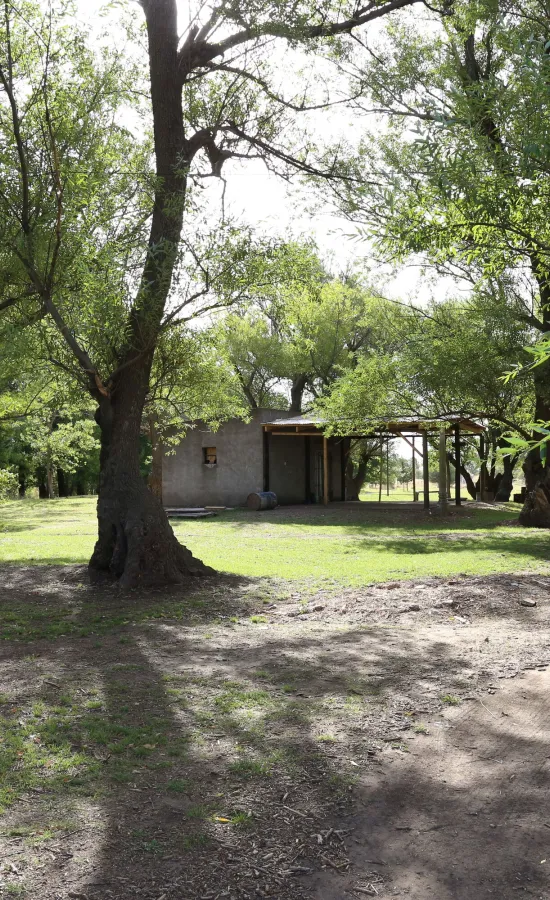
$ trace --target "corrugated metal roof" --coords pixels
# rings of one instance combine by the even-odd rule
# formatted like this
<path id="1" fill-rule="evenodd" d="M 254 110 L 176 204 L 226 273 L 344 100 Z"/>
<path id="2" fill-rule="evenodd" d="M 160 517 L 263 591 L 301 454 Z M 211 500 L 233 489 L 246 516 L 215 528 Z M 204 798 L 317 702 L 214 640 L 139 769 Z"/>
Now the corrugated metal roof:
<path id="1" fill-rule="evenodd" d="M 445 415 L 424 417 L 418 416 L 390 417 L 381 417 L 363 421 L 359 429 L 359 423 L 351 424 L 341 419 L 341 424 L 345 426 L 350 424 L 350 432 L 356 435 L 360 429 L 366 433 L 386 429 L 394 431 L 406 431 L 408 427 L 414 426 L 414 430 L 425 430 L 423 426 L 430 425 L 438 426 L 437 423 L 460 424 L 465 431 L 471 428 L 476 434 L 485 430 L 484 426 L 472 418 L 455 414 L 443 414 Z M 264 428 L 290 428 L 311 427 L 320 429 L 327 421 L 321 417 L 308 414 L 279 419 L 263 423 Z"/>

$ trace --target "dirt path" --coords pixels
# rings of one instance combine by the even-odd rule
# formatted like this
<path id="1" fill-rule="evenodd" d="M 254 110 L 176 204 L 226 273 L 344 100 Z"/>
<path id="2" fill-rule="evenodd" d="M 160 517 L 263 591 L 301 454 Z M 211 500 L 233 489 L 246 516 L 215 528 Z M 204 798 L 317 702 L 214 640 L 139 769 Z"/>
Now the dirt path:
<path id="1" fill-rule="evenodd" d="M 521 896 L 550 900 L 550 814 L 548 803 L 550 752 L 550 626 L 549 580 L 539 576 L 436 579 L 302 595 L 278 582 L 218 580 L 185 597 L 185 609 L 175 594 L 170 601 L 179 619 L 157 609 L 149 622 L 140 617 L 152 598 L 121 598 L 85 587 L 80 569 L 5 570 L 2 606 L 7 634 L 23 608 L 49 629 L 59 621 L 68 632 L 53 640 L 3 641 L 0 671 L 0 798 L 7 807 L 0 830 L 0 897 L 25 896 L 42 900 L 131 900 L 195 900 L 277 898 L 281 900 L 322 900 L 405 897 L 415 900 L 507 900 Z"/>
<path id="2" fill-rule="evenodd" d="M 386 759 L 375 777 L 362 779 L 357 789 L 356 813 L 346 823 L 353 833 L 352 874 L 336 878 L 325 872 L 315 878 L 314 898 L 334 900 L 347 896 L 408 897 L 415 900 L 484 900 L 522 896 L 550 899 L 550 817 L 547 798 L 550 784 L 550 672 L 531 673 L 506 686 L 498 695 L 476 700 L 446 714 L 421 745 L 405 757 Z"/>

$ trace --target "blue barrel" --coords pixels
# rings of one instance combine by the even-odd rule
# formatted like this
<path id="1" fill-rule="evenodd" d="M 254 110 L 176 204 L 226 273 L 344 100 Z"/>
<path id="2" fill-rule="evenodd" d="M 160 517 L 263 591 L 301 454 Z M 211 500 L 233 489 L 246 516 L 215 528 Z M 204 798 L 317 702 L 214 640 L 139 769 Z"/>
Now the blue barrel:
<path id="1" fill-rule="evenodd" d="M 277 508 L 278 503 L 276 493 L 269 491 L 265 491 L 263 492 L 256 492 L 249 494 L 246 503 L 247 508 L 257 511 Z"/>

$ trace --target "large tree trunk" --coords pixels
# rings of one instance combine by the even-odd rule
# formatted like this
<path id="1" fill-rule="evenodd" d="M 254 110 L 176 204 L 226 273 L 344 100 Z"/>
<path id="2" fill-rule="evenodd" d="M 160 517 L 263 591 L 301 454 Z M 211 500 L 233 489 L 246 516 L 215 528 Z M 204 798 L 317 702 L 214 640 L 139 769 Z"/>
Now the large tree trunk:
<path id="1" fill-rule="evenodd" d="M 176 264 L 183 221 L 188 168 L 198 147 L 185 138 L 182 105 L 182 82 L 179 73 L 177 8 L 175 0 L 142 0 L 147 26 L 157 183 L 146 259 L 136 299 L 129 316 L 126 348 L 121 354 L 119 367 L 112 377 L 108 391 L 98 389 L 96 420 L 101 430 L 100 478 L 98 501 L 98 539 L 89 565 L 91 574 L 108 573 L 117 577 L 122 587 L 179 582 L 187 576 L 212 572 L 177 541 L 160 501 L 148 488 L 139 471 L 139 445 L 144 405 L 148 391 L 151 367 Z"/>
<path id="2" fill-rule="evenodd" d="M 550 473 L 547 456 L 543 456 L 538 448 L 528 452 L 523 466 L 527 491 L 525 503 L 519 517 L 520 523 L 527 527 L 550 527 Z M 533 369 L 535 396 L 535 422 L 541 421 L 546 423 L 550 421 L 550 361 Z M 534 274 L 537 279 L 540 294 L 542 326 L 544 332 L 550 331 L 550 285 L 545 270 L 537 256 L 533 254 L 531 260 Z M 533 435 L 533 440 L 540 440 L 544 435 L 535 431 Z"/>
<path id="3" fill-rule="evenodd" d="M 139 438 L 143 405 L 143 390 L 126 375 L 118 384 L 115 397 L 111 400 L 105 398 L 96 412 L 96 419 L 101 429 L 100 483 L 97 508 L 99 524 L 98 538 L 90 563 L 91 575 L 108 574 L 119 579 L 120 586 L 127 588 L 145 585 L 181 582 L 187 576 L 207 574 L 213 572 L 177 541 L 160 500 L 151 493 L 140 473 L 139 460 Z"/>

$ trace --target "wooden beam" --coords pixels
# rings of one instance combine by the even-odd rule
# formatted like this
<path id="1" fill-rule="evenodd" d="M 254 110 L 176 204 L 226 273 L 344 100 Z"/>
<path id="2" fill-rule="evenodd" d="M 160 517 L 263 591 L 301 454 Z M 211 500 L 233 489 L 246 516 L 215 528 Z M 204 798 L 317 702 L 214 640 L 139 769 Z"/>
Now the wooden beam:
<path id="1" fill-rule="evenodd" d="M 263 438 L 263 491 L 265 492 L 269 491 L 270 487 L 270 431 L 264 431 Z"/>
<path id="2" fill-rule="evenodd" d="M 455 451 L 455 506 L 461 506 L 461 476 L 460 472 L 461 464 L 460 430 L 460 424 L 457 422 L 455 426 L 455 437 L 454 435 Z"/>
<path id="3" fill-rule="evenodd" d="M 305 480 L 305 503 L 310 504 L 311 488 L 311 454 L 310 439 L 307 435 L 304 440 L 305 455 L 304 464 L 305 472 L 304 470 Z"/>
<path id="4" fill-rule="evenodd" d="M 397 436 L 404 440 L 413 450 L 421 459 L 422 457 L 422 453 L 419 449 L 415 448 L 414 441 L 414 437 L 411 439 L 407 438 L 406 436 L 399 432 L 397 432 Z"/>
<path id="5" fill-rule="evenodd" d="M 342 501 L 346 501 L 346 469 L 349 451 L 349 440 L 343 437 L 340 442 L 340 448 L 341 452 L 340 459 L 341 485 L 341 497 Z"/>
<path id="6" fill-rule="evenodd" d="M 446 429 L 444 425 L 440 428 L 439 443 L 439 503 L 442 512 L 447 512 L 448 505 L 447 500 L 447 464 L 446 441 Z"/>
<path id="7" fill-rule="evenodd" d="M 323 435 L 323 502 L 325 506 L 328 506 L 329 498 L 329 484 L 328 482 L 329 478 L 328 455 L 328 439 Z"/>
<path id="8" fill-rule="evenodd" d="M 415 439 L 413 436 L 412 441 L 412 448 L 413 452 L 412 457 L 412 475 L 413 497 L 413 502 L 416 502 L 417 498 L 416 489 L 416 458 L 415 454 L 416 450 L 415 445 Z"/>
<path id="9" fill-rule="evenodd" d="M 428 448 L 428 436 L 425 430 L 422 435 L 423 459 L 423 485 L 424 489 L 423 504 L 425 509 L 429 509 L 430 505 L 429 488 L 429 471 Z"/>

